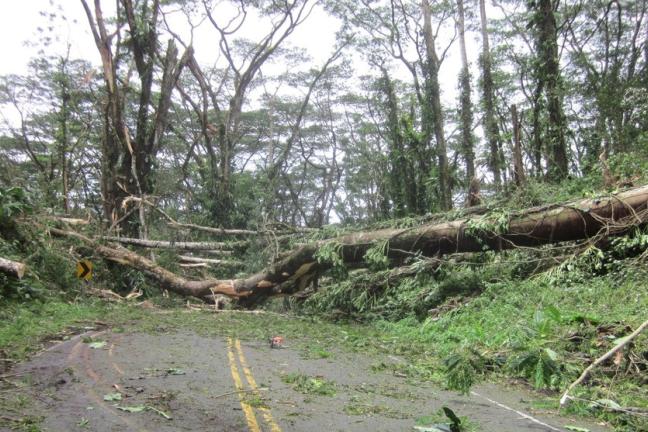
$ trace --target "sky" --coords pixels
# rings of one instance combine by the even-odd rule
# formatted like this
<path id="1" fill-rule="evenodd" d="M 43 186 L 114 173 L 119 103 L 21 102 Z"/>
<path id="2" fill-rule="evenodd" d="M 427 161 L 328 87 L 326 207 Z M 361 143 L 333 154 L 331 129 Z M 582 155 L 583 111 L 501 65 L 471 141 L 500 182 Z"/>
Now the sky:
<path id="1" fill-rule="evenodd" d="M 69 43 L 71 58 L 84 58 L 99 66 L 99 58 L 80 0 L 20 0 L 11 2 L 11 8 L 7 8 L 0 16 L 0 37 L 2 41 L 3 60 L 0 64 L 0 75 L 11 74 L 23 74 L 27 72 L 29 60 L 38 55 L 39 45 L 45 36 L 53 36 L 53 41 L 47 49 L 48 54 L 60 55 L 64 54 Z M 289 44 L 305 48 L 314 61 L 312 66 L 316 67 L 324 62 L 333 50 L 335 43 L 335 32 L 339 27 L 339 22 L 325 13 L 320 9 L 316 9 L 307 22 L 298 28 L 288 39 Z M 460 66 L 459 61 L 458 45 L 455 43 L 442 67 L 440 76 L 444 92 L 443 97 L 446 104 L 456 104 L 456 94 L 457 78 Z M 207 25 L 196 33 L 194 40 L 194 46 L 198 60 L 208 62 L 215 58 L 217 47 L 217 40 L 211 26 Z M 469 59 L 475 67 L 479 48 L 475 37 L 467 37 Z M 359 75 L 367 72 L 366 65 L 358 60 L 360 56 L 355 52 L 355 62 Z M 105 15 L 109 15 L 113 1 L 102 1 Z M 250 36 L 254 37 L 255 25 L 246 30 Z M 41 13 L 48 14 L 54 12 L 57 16 L 51 20 Z M 408 76 L 401 71 L 403 79 L 409 80 Z M 39 33 L 38 28 L 45 30 Z"/>
<path id="2" fill-rule="evenodd" d="M 53 35 L 52 45 L 48 49 L 48 54 L 64 54 L 69 42 L 71 58 L 83 58 L 99 65 L 99 57 L 80 0 L 21 0 L 12 1 L 12 7 L 0 15 L 0 35 L 2 42 L 3 62 L 0 62 L 0 74 L 21 74 L 27 72 L 29 60 L 38 55 L 38 43 L 47 35 Z M 320 9 L 316 9 L 309 19 L 290 36 L 289 44 L 305 48 L 317 63 L 325 61 L 334 48 L 335 40 L 335 32 L 339 26 L 338 21 L 328 16 Z M 199 60 L 213 58 L 217 45 L 211 26 L 206 25 L 194 35 L 194 47 Z M 106 16 L 110 15 L 112 1 L 102 1 L 102 7 Z M 57 16 L 52 20 L 41 14 L 54 12 Z M 255 30 L 250 26 L 245 30 L 249 36 L 253 37 Z M 181 26 L 182 19 L 178 16 L 175 21 Z M 257 33 L 259 26 L 255 25 Z M 44 29 L 39 33 L 38 28 Z"/>

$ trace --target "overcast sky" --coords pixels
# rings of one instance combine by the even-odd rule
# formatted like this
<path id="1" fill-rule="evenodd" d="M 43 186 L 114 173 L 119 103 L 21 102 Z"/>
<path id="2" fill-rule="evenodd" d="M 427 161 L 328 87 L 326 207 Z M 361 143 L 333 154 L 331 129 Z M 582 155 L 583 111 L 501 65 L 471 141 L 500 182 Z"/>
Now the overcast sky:
<path id="1" fill-rule="evenodd" d="M 26 74 L 29 60 L 38 55 L 38 51 L 42 46 L 41 42 L 45 36 L 55 36 L 48 50 L 48 54 L 63 55 L 69 42 L 72 58 L 83 58 L 99 66 L 99 56 L 93 41 L 83 9 L 79 0 L 14 0 L 0 15 L 0 35 L 2 42 L 3 60 L 0 64 L 0 74 Z M 314 13 L 305 24 L 298 28 L 287 40 L 291 45 L 305 47 L 313 59 L 312 68 L 321 65 L 334 49 L 335 39 L 335 32 L 338 28 L 338 22 L 320 10 Z M 443 92 L 443 98 L 447 107 L 456 105 L 457 79 L 460 66 L 459 61 L 458 45 L 455 43 L 442 67 L 440 76 Z M 204 30 L 195 35 L 194 44 L 198 61 L 209 62 L 216 58 L 217 40 L 210 25 L 206 25 Z M 479 48 L 474 32 L 467 38 L 470 61 L 475 67 Z M 113 1 L 104 1 L 105 15 L 109 16 Z M 357 74 L 367 73 L 363 65 L 358 65 Z M 43 14 L 53 12 L 58 15 L 52 20 Z M 403 73 L 403 79 L 409 80 L 409 76 Z M 354 57 L 359 58 L 359 54 L 355 53 Z M 43 31 L 39 32 L 39 26 Z M 52 33 L 48 27 L 52 27 Z"/>
<path id="2" fill-rule="evenodd" d="M 0 16 L 0 35 L 2 42 L 3 60 L 0 64 L 0 74 L 25 73 L 30 59 L 38 55 L 38 50 L 41 46 L 40 42 L 46 36 L 55 36 L 47 53 L 54 54 L 63 54 L 69 42 L 72 58 L 84 58 L 98 65 L 99 55 L 94 44 L 80 0 L 20 0 L 12 2 L 11 8 L 7 8 Z M 320 10 L 316 10 L 307 21 L 292 34 L 288 40 L 290 44 L 306 48 L 316 63 L 324 61 L 333 50 L 335 42 L 335 32 L 338 27 L 337 21 L 325 14 Z M 210 25 L 204 25 L 202 31 L 196 33 L 194 45 L 198 59 L 213 57 L 218 45 Z M 104 14 L 109 17 L 113 2 L 103 2 Z M 41 14 L 53 12 L 58 15 L 52 20 Z M 172 25 L 179 24 L 177 28 L 182 26 L 180 16 Z M 251 24 L 247 30 L 250 37 L 254 31 Z M 39 27 L 45 31 L 39 32 Z"/>

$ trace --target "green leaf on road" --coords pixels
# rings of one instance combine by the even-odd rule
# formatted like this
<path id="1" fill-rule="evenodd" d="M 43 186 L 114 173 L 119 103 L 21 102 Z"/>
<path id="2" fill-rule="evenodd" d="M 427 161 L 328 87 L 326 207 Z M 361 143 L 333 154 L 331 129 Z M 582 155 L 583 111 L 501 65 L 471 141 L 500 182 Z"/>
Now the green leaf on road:
<path id="1" fill-rule="evenodd" d="M 89 343 L 89 347 L 92 349 L 101 349 L 105 347 L 107 343 L 105 342 L 107 341 L 97 341 Z"/>
<path id="2" fill-rule="evenodd" d="M 117 406 L 117 409 L 127 412 L 132 413 L 139 413 L 144 411 L 148 408 L 147 407 L 143 405 L 139 405 L 135 406 Z"/>
<path id="3" fill-rule="evenodd" d="M 117 392 L 116 393 L 112 393 L 104 395 L 103 398 L 104 401 L 120 401 L 122 400 L 122 396 L 121 393 Z"/>

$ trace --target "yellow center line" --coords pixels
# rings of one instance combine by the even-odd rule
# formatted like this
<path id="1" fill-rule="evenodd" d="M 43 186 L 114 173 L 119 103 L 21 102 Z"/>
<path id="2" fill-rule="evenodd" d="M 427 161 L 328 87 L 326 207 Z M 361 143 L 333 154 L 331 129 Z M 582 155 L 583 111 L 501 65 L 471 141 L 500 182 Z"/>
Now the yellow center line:
<path id="1" fill-rule="evenodd" d="M 236 359 L 232 349 L 232 339 L 228 337 L 228 355 L 231 372 L 238 393 L 241 406 L 245 415 L 250 432 L 261 432 L 252 407 L 245 402 L 243 391 L 244 390 L 241 378 L 236 365 Z"/>
<path id="2" fill-rule="evenodd" d="M 237 338 L 235 341 L 235 345 L 244 374 L 249 385 L 256 395 L 259 395 L 258 387 L 244 356 L 241 346 L 240 342 Z M 270 426 L 271 432 L 281 432 L 280 428 L 273 418 L 273 417 L 269 409 L 265 407 L 258 407 L 267 423 Z"/>

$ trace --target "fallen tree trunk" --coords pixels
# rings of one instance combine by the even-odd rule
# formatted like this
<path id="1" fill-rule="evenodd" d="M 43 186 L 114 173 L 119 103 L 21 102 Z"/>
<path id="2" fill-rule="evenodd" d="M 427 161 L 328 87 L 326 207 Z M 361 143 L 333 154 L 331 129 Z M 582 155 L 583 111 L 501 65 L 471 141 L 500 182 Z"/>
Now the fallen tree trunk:
<path id="1" fill-rule="evenodd" d="M 197 230 L 214 234 L 223 235 L 257 235 L 260 233 L 258 231 L 239 229 L 227 229 L 204 226 L 188 223 L 182 223 L 174 221 L 171 221 L 166 224 L 172 228 L 184 228 Z"/>
<path id="2" fill-rule="evenodd" d="M 6 259 L 0 257 L 0 271 L 5 274 L 20 279 L 24 276 L 27 266 L 23 263 L 18 262 Z"/>
<path id="3" fill-rule="evenodd" d="M 104 236 L 102 239 L 107 241 L 130 245 L 147 248 L 177 249 L 188 250 L 210 250 L 227 249 L 233 247 L 241 246 L 245 244 L 244 242 L 179 242 L 156 240 L 149 240 L 133 238 Z"/>
<path id="4" fill-rule="evenodd" d="M 420 253 L 427 256 L 436 256 L 461 252 L 480 252 L 488 249 L 499 250 L 515 247 L 527 247 L 573 240 L 591 240 L 596 236 L 621 233 L 648 220 L 648 185 L 610 196 L 530 209 L 511 215 L 503 223 L 501 214 L 494 223 L 488 215 L 404 229 L 385 229 L 376 231 L 355 233 L 333 239 L 305 245 L 264 271 L 242 279 L 189 281 L 174 274 L 156 265 L 152 262 L 132 252 L 107 247 L 77 233 L 53 229 L 52 233 L 75 237 L 94 246 L 97 253 L 107 258 L 146 272 L 178 294 L 205 298 L 209 295 L 222 294 L 243 299 L 245 303 L 252 303 L 263 297 L 279 293 L 292 293 L 304 288 L 316 275 L 330 267 L 330 263 L 318 261 L 316 253 L 323 244 L 333 244 L 345 264 L 359 264 L 370 247 L 379 242 L 387 242 L 387 255 L 396 262 L 413 253 Z"/>

